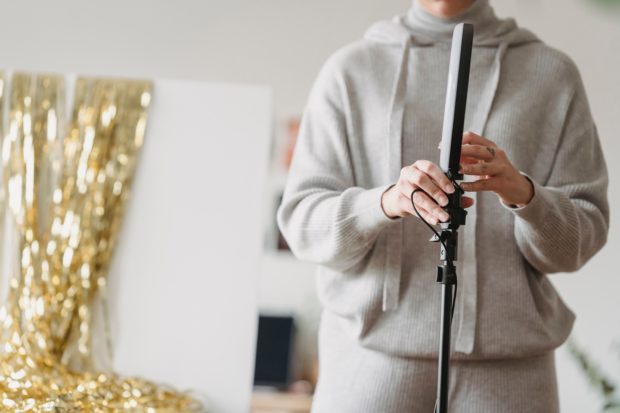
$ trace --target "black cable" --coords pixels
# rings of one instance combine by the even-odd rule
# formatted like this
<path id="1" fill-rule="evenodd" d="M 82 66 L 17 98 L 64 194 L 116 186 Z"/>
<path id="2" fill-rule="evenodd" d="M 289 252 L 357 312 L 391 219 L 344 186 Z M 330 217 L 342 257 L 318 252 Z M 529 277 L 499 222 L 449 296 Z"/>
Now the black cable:
<path id="1" fill-rule="evenodd" d="M 440 235 L 431 224 L 426 221 L 419 212 L 416 207 L 413 198 L 415 194 L 415 193 L 420 192 L 426 193 L 423 189 L 419 188 L 415 188 L 412 192 L 410 196 L 411 203 L 413 208 L 415 212 L 425 225 L 432 231 L 442 244 L 443 248 L 447 250 L 447 247 Z"/>
<path id="2" fill-rule="evenodd" d="M 456 276 L 456 272 L 455 270 L 454 287 L 454 294 L 452 302 L 451 316 L 451 320 L 450 322 L 452 326 L 452 320 L 454 315 L 456 299 L 457 295 L 458 285 L 458 279 Z"/>

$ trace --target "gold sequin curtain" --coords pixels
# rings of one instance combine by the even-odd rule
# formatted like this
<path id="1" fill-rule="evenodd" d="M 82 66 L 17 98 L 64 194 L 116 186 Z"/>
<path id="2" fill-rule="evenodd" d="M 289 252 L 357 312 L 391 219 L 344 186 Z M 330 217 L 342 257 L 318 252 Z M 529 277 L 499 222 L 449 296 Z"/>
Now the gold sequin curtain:
<path id="1" fill-rule="evenodd" d="M 93 306 L 105 293 L 108 269 L 119 231 L 131 181 L 144 137 L 152 89 L 150 82 L 91 78 L 76 78 L 72 109 L 66 114 L 65 83 L 62 76 L 15 73 L 10 77 L 0 74 L 0 118 L 2 169 L 2 183 L 0 193 L 0 244 L 2 248 L 2 270 L 9 278 L 9 288 L 0 315 L 0 375 L 1 411 L 100 412 L 132 411 L 157 413 L 200 411 L 200 405 L 188 396 L 140 379 L 121 378 L 112 373 L 96 372 L 93 363 Z"/>

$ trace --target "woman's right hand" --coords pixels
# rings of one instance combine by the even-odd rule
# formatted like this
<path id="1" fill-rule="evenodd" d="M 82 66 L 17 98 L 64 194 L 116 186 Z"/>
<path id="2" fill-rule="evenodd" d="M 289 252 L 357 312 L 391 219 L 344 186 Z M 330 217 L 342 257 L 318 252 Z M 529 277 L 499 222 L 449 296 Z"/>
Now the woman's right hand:
<path id="1" fill-rule="evenodd" d="M 418 188 L 424 190 L 416 192 L 413 198 L 416 207 L 422 217 L 431 224 L 449 220 L 449 216 L 441 207 L 447 205 L 448 201 L 447 194 L 453 193 L 455 189 L 452 183 L 440 168 L 429 160 L 419 160 L 411 165 L 402 168 L 398 182 L 382 195 L 381 204 L 383 210 L 388 217 L 395 218 L 416 215 L 411 202 L 411 193 Z M 466 208 L 474 204 L 474 200 L 469 197 L 462 197 L 462 205 Z"/>

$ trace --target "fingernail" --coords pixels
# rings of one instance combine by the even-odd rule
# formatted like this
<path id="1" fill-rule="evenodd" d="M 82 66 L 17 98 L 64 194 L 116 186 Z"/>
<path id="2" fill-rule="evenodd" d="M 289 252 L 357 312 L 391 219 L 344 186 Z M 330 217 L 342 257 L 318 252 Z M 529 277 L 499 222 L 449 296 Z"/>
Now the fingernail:
<path id="1" fill-rule="evenodd" d="M 445 187 L 445 191 L 451 194 L 454 193 L 455 190 L 453 186 L 450 185 Z"/>
<path id="2" fill-rule="evenodd" d="M 442 213 L 441 216 L 442 221 L 447 221 L 449 219 L 449 215 L 446 213 Z"/>
<path id="3" fill-rule="evenodd" d="M 439 197 L 439 199 L 440 205 L 444 206 L 448 204 L 448 198 L 445 196 L 443 195 Z"/>

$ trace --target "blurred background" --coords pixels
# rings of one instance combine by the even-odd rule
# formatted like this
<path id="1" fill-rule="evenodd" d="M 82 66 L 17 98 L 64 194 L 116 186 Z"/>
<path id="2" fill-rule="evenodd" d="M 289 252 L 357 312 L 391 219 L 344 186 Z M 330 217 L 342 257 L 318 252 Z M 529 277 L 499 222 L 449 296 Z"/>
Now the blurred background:
<path id="1" fill-rule="evenodd" d="M 312 387 L 316 379 L 316 331 L 320 310 L 314 288 L 314 266 L 295 260 L 276 230 L 274 214 L 282 192 L 299 121 L 312 82 L 324 60 L 338 48 L 361 37 L 371 22 L 403 13 L 410 5 L 410 0 L 342 0 L 338 1 L 264 0 L 243 1 L 231 0 L 175 1 L 147 0 L 92 2 L 61 0 L 50 2 L 24 0 L 0 3 L 4 18 L 0 28 L 0 68 L 146 78 L 159 77 L 225 83 L 266 85 L 273 89 L 273 127 L 267 183 L 262 204 L 264 249 L 256 270 L 258 311 L 261 315 L 258 333 L 258 357 L 255 378 L 254 412 L 307 412 Z M 620 192 L 617 182 L 620 165 L 615 159 L 620 153 L 618 125 L 620 108 L 620 0 L 490 0 L 498 15 L 515 17 L 520 25 L 530 29 L 546 42 L 570 55 L 580 68 L 608 162 L 611 181 L 612 226 L 607 247 L 578 273 L 552 275 L 552 280 L 578 317 L 570 346 L 564 346 L 557 355 L 562 412 L 603 412 L 604 396 L 612 394 L 611 385 L 620 386 L 620 275 L 614 255 L 620 253 L 620 215 L 614 207 L 620 205 Z M 243 185 L 253 185 L 250 170 Z M 280 389 L 280 393 L 267 392 L 264 387 Z M 302 394 L 289 397 L 290 391 Z"/>

